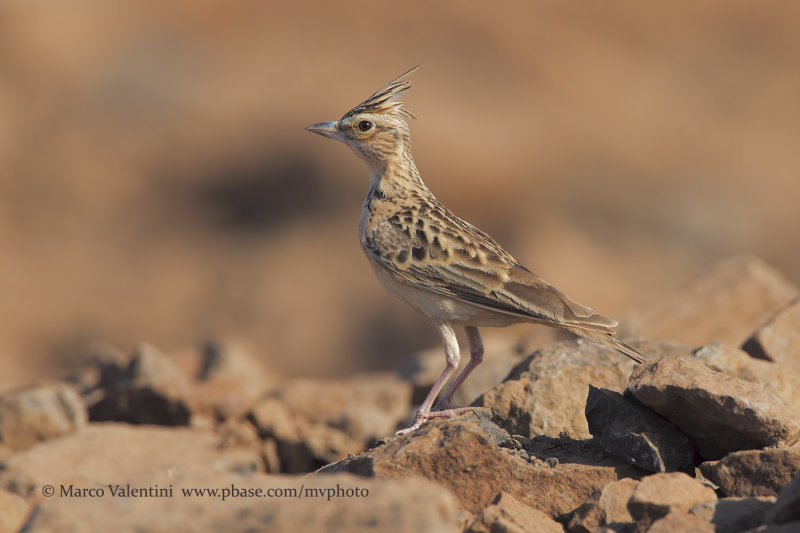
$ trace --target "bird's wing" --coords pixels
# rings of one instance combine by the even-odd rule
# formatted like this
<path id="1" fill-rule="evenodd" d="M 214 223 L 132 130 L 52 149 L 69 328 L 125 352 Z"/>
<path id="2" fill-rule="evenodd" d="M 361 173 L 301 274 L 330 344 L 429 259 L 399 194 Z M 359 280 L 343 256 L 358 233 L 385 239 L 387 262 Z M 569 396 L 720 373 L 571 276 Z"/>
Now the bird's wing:
<path id="1" fill-rule="evenodd" d="M 534 320 L 586 328 L 613 334 L 616 322 L 571 299 L 521 265 L 487 234 L 458 218 L 440 205 L 435 211 L 424 213 L 400 213 L 384 220 L 379 231 L 371 236 L 381 242 L 373 242 L 368 238 L 363 247 L 374 261 L 390 272 L 395 279 L 420 289 L 455 298 L 497 312 Z"/>

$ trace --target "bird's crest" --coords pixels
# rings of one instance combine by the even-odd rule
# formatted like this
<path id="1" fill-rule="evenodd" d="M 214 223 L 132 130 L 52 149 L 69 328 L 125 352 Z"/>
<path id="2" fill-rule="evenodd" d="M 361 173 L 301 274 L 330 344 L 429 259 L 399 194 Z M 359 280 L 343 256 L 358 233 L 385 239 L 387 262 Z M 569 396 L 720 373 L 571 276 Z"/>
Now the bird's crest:
<path id="1" fill-rule="evenodd" d="M 419 69 L 421 65 L 418 65 L 399 76 L 377 91 L 367 99 L 349 111 L 344 117 L 352 116 L 364 112 L 391 114 L 398 115 L 404 119 L 409 118 L 416 118 L 411 112 L 404 108 L 402 102 L 397 101 L 396 97 L 411 87 L 410 81 L 402 79 Z"/>

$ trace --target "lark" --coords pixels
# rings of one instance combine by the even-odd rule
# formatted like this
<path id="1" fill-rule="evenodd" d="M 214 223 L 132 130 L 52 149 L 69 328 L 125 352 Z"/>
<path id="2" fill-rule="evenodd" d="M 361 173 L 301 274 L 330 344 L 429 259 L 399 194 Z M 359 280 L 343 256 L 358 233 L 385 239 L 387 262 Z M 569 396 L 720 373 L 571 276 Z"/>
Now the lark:
<path id="1" fill-rule="evenodd" d="M 432 417 L 447 417 L 466 411 L 470 407 L 450 408 L 449 404 L 455 391 L 483 360 L 484 349 L 478 327 L 501 327 L 519 323 L 532 323 L 565 329 L 576 335 L 610 346 L 639 363 L 647 360 L 640 353 L 614 337 L 616 322 L 573 300 L 526 268 L 486 233 L 456 216 L 435 197 L 422 180 L 412 157 L 409 119 L 415 118 L 396 98 L 411 87 L 405 77 L 417 70 L 417 66 L 392 81 L 342 116 L 339 120 L 310 125 L 307 130 L 346 144 L 367 164 L 370 178 L 369 189 L 362 209 L 359 228 L 360 242 L 376 276 L 390 294 L 406 302 L 430 318 L 441 336 L 444 346 L 446 365 L 408 427 L 397 434 L 413 432 Z M 434 402 L 459 365 L 460 353 L 455 331 L 459 326 L 464 328 L 469 346 L 470 360 L 435 406 Z"/>

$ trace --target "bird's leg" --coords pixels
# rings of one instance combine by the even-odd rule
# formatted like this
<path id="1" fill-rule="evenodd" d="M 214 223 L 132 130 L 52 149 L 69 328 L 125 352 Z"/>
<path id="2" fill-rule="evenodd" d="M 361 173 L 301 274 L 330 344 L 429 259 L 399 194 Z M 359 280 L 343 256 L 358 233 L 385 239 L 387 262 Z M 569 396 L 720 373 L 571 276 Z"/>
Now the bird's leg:
<path id="1" fill-rule="evenodd" d="M 466 326 L 465 330 L 470 351 L 470 360 L 458 376 L 447 392 L 437 403 L 434 409 L 439 410 L 448 409 L 450 400 L 458 388 L 475 368 L 483 361 L 484 349 L 483 343 L 478 328 L 474 326 Z"/>
<path id="2" fill-rule="evenodd" d="M 466 408 L 451 409 L 435 411 L 430 411 L 435 400 L 445 383 L 458 367 L 460 356 L 457 340 L 455 333 L 451 326 L 445 322 L 436 321 L 435 324 L 443 340 L 445 350 L 446 362 L 446 367 L 436 381 L 425 399 L 419 408 L 412 423 L 408 427 L 397 432 L 397 436 L 412 432 L 417 429 L 426 421 L 431 418 L 440 417 L 446 417 L 460 413 L 470 409 Z"/>

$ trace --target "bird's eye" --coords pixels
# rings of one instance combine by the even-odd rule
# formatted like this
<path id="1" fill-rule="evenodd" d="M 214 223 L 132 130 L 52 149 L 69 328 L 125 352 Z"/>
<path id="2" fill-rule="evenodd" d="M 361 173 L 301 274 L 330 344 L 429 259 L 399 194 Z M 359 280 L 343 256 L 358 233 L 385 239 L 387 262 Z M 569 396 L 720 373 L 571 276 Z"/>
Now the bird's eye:
<path id="1" fill-rule="evenodd" d="M 361 120 L 363 121 L 358 122 L 357 127 L 361 132 L 366 132 L 372 129 L 373 125 L 370 121 L 365 120 Z"/>

